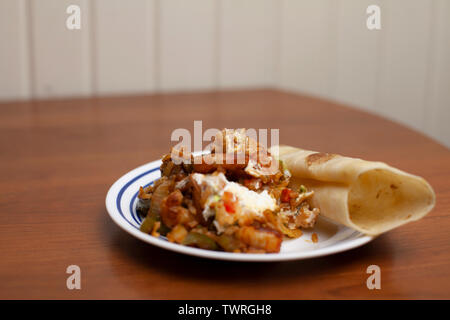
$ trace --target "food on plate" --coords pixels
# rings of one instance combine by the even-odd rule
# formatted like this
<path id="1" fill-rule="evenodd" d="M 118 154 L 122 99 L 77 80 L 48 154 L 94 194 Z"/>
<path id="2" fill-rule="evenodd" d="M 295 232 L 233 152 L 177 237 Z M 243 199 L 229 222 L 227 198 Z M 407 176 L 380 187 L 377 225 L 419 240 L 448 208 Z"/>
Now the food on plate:
<path id="1" fill-rule="evenodd" d="M 224 129 L 215 136 L 215 142 L 210 153 L 195 156 L 182 149 L 173 151 L 162 158 L 161 177 L 153 185 L 139 189 L 137 211 L 145 217 L 140 230 L 157 237 L 163 235 L 171 242 L 203 249 L 245 253 L 275 253 L 280 251 L 280 247 L 284 238 L 299 238 L 302 234 L 302 229 L 313 228 L 320 210 L 311 204 L 314 197 L 314 192 L 301 185 L 294 188 L 290 187 L 291 174 L 284 164 L 254 140 L 247 136 L 245 129 L 234 130 Z"/>
<path id="2" fill-rule="evenodd" d="M 205 249 L 241 253 L 279 253 L 283 239 L 300 238 L 303 229 L 313 229 L 319 215 L 363 233 L 374 236 L 425 216 L 435 206 L 435 194 L 430 185 L 422 178 L 405 172 L 381 162 L 374 162 L 332 154 L 310 151 L 287 146 L 275 146 L 267 150 L 247 135 L 245 129 L 225 129 L 218 132 L 210 152 L 196 155 L 179 148 L 164 156 L 160 167 L 161 177 L 149 186 L 140 188 L 138 195 L 137 212 L 145 217 L 140 227 L 141 231 L 156 237 L 164 236 L 169 242 Z M 315 243 L 320 239 L 315 231 L 308 242 Z"/>
<path id="3" fill-rule="evenodd" d="M 407 173 L 381 162 L 373 162 L 332 154 L 310 151 L 287 146 L 271 147 L 271 152 L 279 152 L 279 156 L 292 174 L 289 187 L 295 190 L 302 184 L 315 193 L 311 201 L 312 207 L 320 209 L 321 215 L 339 223 L 369 235 L 377 235 L 412 221 L 422 218 L 435 206 L 435 195 L 433 189 L 423 178 Z"/>

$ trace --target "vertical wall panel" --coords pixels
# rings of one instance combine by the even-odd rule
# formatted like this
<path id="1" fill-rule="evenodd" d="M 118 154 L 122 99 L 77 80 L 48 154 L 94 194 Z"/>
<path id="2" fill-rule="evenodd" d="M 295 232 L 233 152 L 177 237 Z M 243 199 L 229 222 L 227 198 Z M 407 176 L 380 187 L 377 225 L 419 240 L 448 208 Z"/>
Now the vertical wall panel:
<path id="1" fill-rule="evenodd" d="M 274 80 L 274 57 L 276 30 L 276 6 L 279 5 L 278 0 L 220 0 L 220 31 L 218 37 L 220 51 L 219 56 L 219 83 L 220 87 L 232 88 L 235 87 L 258 87 L 272 85 Z"/>
<path id="2" fill-rule="evenodd" d="M 26 4 L 24 0 L 2 0 L 0 3 L 0 100 L 19 99 L 25 99 L 30 97 L 29 78 L 29 65 L 27 24 L 27 20 Z"/>
<path id="3" fill-rule="evenodd" d="M 432 46 L 433 52 L 431 63 L 432 69 L 430 75 L 429 92 L 429 96 L 423 113 L 425 120 L 425 131 L 437 139 L 448 147 L 450 147 L 450 53 L 450 2 L 447 0 L 437 0 L 434 9 L 434 15 L 433 42 Z"/>
<path id="4" fill-rule="evenodd" d="M 159 46 L 160 76 L 159 83 L 162 91 L 175 90 L 208 89 L 217 86 L 217 51 L 216 37 L 217 33 L 217 0 L 165 0 L 159 2 L 160 14 Z"/>
<path id="5" fill-rule="evenodd" d="M 89 23 L 89 8 L 87 0 L 39 0 L 29 2 L 31 6 L 31 19 L 33 64 L 33 94 L 38 98 L 79 95 L 83 96 L 91 94 L 91 85 L 89 39 L 90 28 Z M 65 9 L 72 4 L 81 6 L 81 30 L 70 30 L 66 28 L 66 20 L 68 16 Z"/>
<path id="6" fill-rule="evenodd" d="M 382 21 L 381 58 L 377 111 L 417 129 L 423 129 L 423 110 L 425 102 L 426 85 L 428 77 L 431 45 L 431 27 L 432 7 L 430 1 L 416 0 L 398 0 L 394 1 L 387 1 L 383 11 L 384 17 Z"/>
<path id="7" fill-rule="evenodd" d="M 155 83 L 155 59 L 154 55 L 155 47 L 155 0 L 132 0 L 128 1 L 118 0 L 96 0 L 94 9 L 95 33 L 95 83 L 96 92 L 100 94 L 144 92 L 153 91 Z"/>
<path id="8" fill-rule="evenodd" d="M 337 66 L 337 77 L 336 90 L 333 95 L 338 101 L 359 107 L 369 110 L 373 110 L 375 102 L 375 95 L 378 76 L 379 60 L 379 44 L 380 30 L 369 30 L 366 25 L 367 17 L 366 10 L 369 5 L 378 5 L 381 9 L 381 19 L 383 19 L 383 7 L 380 0 L 340 0 L 338 11 Z"/>
<path id="9" fill-rule="evenodd" d="M 285 0 L 282 4 L 282 20 L 280 78 L 281 86 L 287 88 L 310 94 L 328 97 L 334 92 L 336 59 L 336 39 L 337 3 L 333 0 L 299 1 L 294 0 Z"/>

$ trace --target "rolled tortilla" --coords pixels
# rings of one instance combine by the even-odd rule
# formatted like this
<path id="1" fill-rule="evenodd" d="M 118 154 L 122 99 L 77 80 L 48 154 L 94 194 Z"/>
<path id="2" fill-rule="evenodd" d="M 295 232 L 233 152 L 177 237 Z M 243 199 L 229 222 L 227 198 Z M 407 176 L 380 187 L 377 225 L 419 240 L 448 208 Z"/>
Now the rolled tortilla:
<path id="1" fill-rule="evenodd" d="M 309 151 L 287 146 L 280 146 L 270 149 L 275 155 L 278 149 L 280 157 L 292 174 L 291 187 L 298 188 L 302 184 L 315 191 L 312 202 L 314 206 L 318 207 L 322 215 L 335 221 L 369 235 L 377 235 L 412 221 L 422 218 L 435 206 L 435 195 L 433 189 L 423 178 L 407 173 L 381 162 L 374 162 L 332 154 Z"/>

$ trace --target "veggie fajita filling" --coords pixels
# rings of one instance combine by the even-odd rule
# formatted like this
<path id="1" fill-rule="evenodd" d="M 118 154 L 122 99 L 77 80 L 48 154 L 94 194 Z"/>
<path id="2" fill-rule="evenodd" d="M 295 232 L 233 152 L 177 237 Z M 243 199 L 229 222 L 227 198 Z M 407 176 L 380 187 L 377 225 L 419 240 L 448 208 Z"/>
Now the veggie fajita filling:
<path id="1" fill-rule="evenodd" d="M 145 217 L 140 230 L 157 237 L 162 235 L 172 242 L 204 249 L 248 253 L 274 253 L 279 252 L 284 237 L 295 238 L 302 236 L 301 228 L 313 228 L 320 209 L 312 207 L 310 200 L 314 194 L 303 186 L 298 190 L 287 188 L 291 174 L 284 165 L 254 140 L 248 137 L 244 129 L 234 130 L 224 129 L 215 136 L 215 143 L 209 154 L 195 156 L 182 150 L 174 150 L 162 158 L 161 177 L 153 185 L 139 190 L 137 211 Z"/>

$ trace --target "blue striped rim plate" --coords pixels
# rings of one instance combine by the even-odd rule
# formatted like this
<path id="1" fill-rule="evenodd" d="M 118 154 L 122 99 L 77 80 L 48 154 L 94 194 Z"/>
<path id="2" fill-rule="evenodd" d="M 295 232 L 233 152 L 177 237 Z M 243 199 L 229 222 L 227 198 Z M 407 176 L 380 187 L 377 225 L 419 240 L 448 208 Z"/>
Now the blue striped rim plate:
<path id="1" fill-rule="evenodd" d="M 273 254 L 243 254 L 204 250 L 180 245 L 170 242 L 163 238 L 157 238 L 144 233 L 139 230 L 142 219 L 136 212 L 137 193 L 140 186 L 146 186 L 151 184 L 160 177 L 159 167 L 162 161 L 158 160 L 143 165 L 125 174 L 114 183 L 109 190 L 106 197 L 106 207 L 110 216 L 117 225 L 128 233 L 141 240 L 156 246 L 173 251 L 185 254 L 206 258 L 222 260 L 247 261 L 263 262 L 296 260 L 313 258 L 350 250 L 370 242 L 374 237 L 368 236 L 344 226 L 336 224 L 324 218 L 320 218 L 313 230 L 304 230 L 302 237 L 292 240 L 285 240 L 279 253 Z M 311 240 L 312 231 L 318 235 L 319 241 L 315 244 Z"/>

